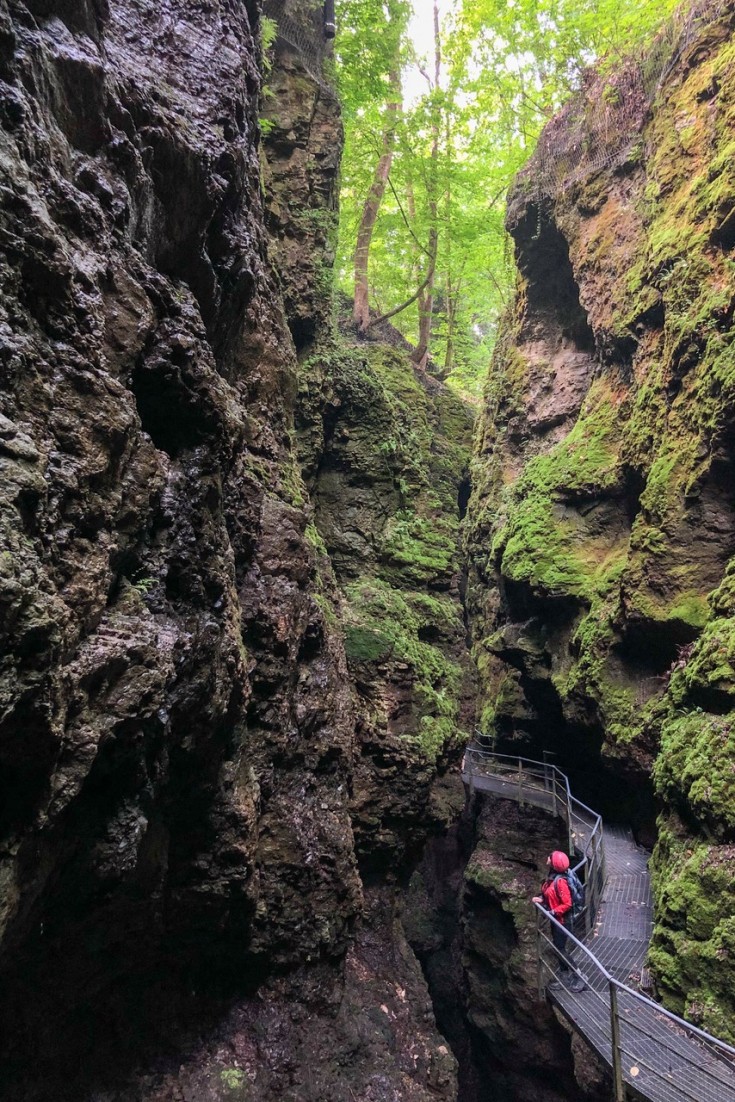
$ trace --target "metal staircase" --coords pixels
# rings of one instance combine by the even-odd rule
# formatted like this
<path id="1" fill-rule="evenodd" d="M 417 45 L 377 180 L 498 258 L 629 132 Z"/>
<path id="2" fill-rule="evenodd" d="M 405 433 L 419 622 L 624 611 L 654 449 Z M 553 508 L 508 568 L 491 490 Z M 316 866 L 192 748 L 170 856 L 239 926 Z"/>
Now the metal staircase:
<path id="1" fill-rule="evenodd" d="M 466 749 L 461 776 L 469 790 L 544 809 L 561 818 L 567 826 L 570 853 L 576 856 L 575 870 L 586 885 L 585 911 L 568 935 L 573 968 L 585 990 L 572 992 L 557 976 L 558 953 L 550 937 L 551 923 L 560 924 L 536 904 L 539 996 L 554 1004 L 611 1070 L 614 1102 L 735 1102 L 735 1049 L 664 1009 L 640 991 L 652 926 L 652 905 L 646 853 L 636 844 L 628 827 L 603 824 L 601 817 L 573 796 L 567 778 L 554 764 L 496 754 L 474 744 Z"/>

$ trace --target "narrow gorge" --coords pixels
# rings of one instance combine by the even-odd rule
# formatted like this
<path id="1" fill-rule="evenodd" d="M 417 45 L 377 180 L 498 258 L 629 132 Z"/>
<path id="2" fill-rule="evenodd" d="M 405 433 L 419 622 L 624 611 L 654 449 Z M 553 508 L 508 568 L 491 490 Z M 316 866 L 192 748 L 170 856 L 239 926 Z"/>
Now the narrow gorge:
<path id="1" fill-rule="evenodd" d="M 547 812 L 466 790 L 460 762 L 477 726 L 495 750 L 538 760 L 550 752 L 580 797 L 650 850 L 656 922 L 648 959 L 651 991 L 671 1010 L 735 1045 L 735 771 L 731 725 L 735 701 L 735 406 L 732 328 L 735 309 L 735 1 L 690 5 L 665 26 L 645 54 L 587 74 L 510 188 L 506 217 L 517 268 L 515 295 L 501 322 L 482 400 L 475 405 L 436 364 L 416 364 L 413 347 L 387 317 L 356 333 L 351 302 L 336 286 L 343 119 L 324 4 L 313 0 L 0 0 L 0 536 L 0 1098 L 18 1102 L 596 1102 L 612 1098 L 610 1072 L 539 991 L 533 905 L 549 851 L 567 846 L 565 827 Z M 428 306 L 452 315 L 439 291 Z"/>

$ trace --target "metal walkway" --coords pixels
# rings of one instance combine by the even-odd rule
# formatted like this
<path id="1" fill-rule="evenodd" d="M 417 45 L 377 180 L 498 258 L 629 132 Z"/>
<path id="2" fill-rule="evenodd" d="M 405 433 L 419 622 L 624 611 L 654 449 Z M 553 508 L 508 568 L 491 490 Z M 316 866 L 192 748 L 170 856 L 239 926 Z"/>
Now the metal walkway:
<path id="1" fill-rule="evenodd" d="M 569 837 L 569 852 L 577 855 L 576 870 L 586 884 L 586 908 L 567 944 L 573 967 L 586 989 L 575 992 L 557 978 L 558 954 L 551 941 L 550 927 L 555 921 L 537 905 L 539 995 L 551 1001 L 612 1071 L 612 1098 L 619 1102 L 735 1102 L 735 1050 L 665 1010 L 639 990 L 645 982 L 645 958 L 654 922 L 647 859 L 628 827 L 604 824 L 599 816 L 572 796 L 567 778 L 553 765 L 493 754 L 473 745 L 467 749 L 461 772 L 466 785 L 472 789 L 550 811 L 565 820 Z"/>

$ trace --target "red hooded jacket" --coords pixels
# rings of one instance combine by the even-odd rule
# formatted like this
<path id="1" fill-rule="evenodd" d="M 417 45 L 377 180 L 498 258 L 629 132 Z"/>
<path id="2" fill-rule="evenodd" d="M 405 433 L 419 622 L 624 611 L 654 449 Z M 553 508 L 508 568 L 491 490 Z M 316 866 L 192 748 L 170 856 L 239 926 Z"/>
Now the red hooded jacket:
<path id="1" fill-rule="evenodd" d="M 572 909 L 573 903 L 569 886 L 567 880 L 563 875 L 556 874 L 543 882 L 541 892 L 546 907 L 555 918 L 561 922 Z"/>

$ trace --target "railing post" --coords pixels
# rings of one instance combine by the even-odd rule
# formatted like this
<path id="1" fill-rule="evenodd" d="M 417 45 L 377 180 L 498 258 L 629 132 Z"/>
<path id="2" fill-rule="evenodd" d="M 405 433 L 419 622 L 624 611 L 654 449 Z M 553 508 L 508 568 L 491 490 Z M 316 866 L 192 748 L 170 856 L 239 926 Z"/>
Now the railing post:
<path id="1" fill-rule="evenodd" d="M 609 984 L 610 1015 L 611 1023 L 611 1049 L 613 1076 L 614 1102 L 625 1102 L 625 1091 L 623 1079 L 620 1037 L 620 1027 L 616 984 L 611 980 Z"/>
<path id="2" fill-rule="evenodd" d="M 519 799 L 519 803 L 522 807 L 523 802 L 522 789 L 522 760 L 520 757 L 518 760 L 518 777 Z"/>
<path id="3" fill-rule="evenodd" d="M 545 791 L 550 791 L 552 786 L 551 783 L 551 776 L 552 778 L 551 767 L 548 759 L 550 751 L 543 751 L 544 775 L 544 783 Z"/>
<path id="4" fill-rule="evenodd" d="M 541 934 L 541 923 L 538 909 L 536 909 L 536 936 L 537 958 L 537 977 L 538 997 L 539 1001 L 543 1001 L 545 997 L 545 985 L 543 979 L 543 960 L 542 956 L 543 948 L 543 942 Z"/>
<path id="5" fill-rule="evenodd" d="M 574 851 L 572 824 L 571 791 L 570 793 L 568 778 L 565 785 L 566 793 L 566 815 L 568 839 L 568 851 L 571 857 Z"/>

